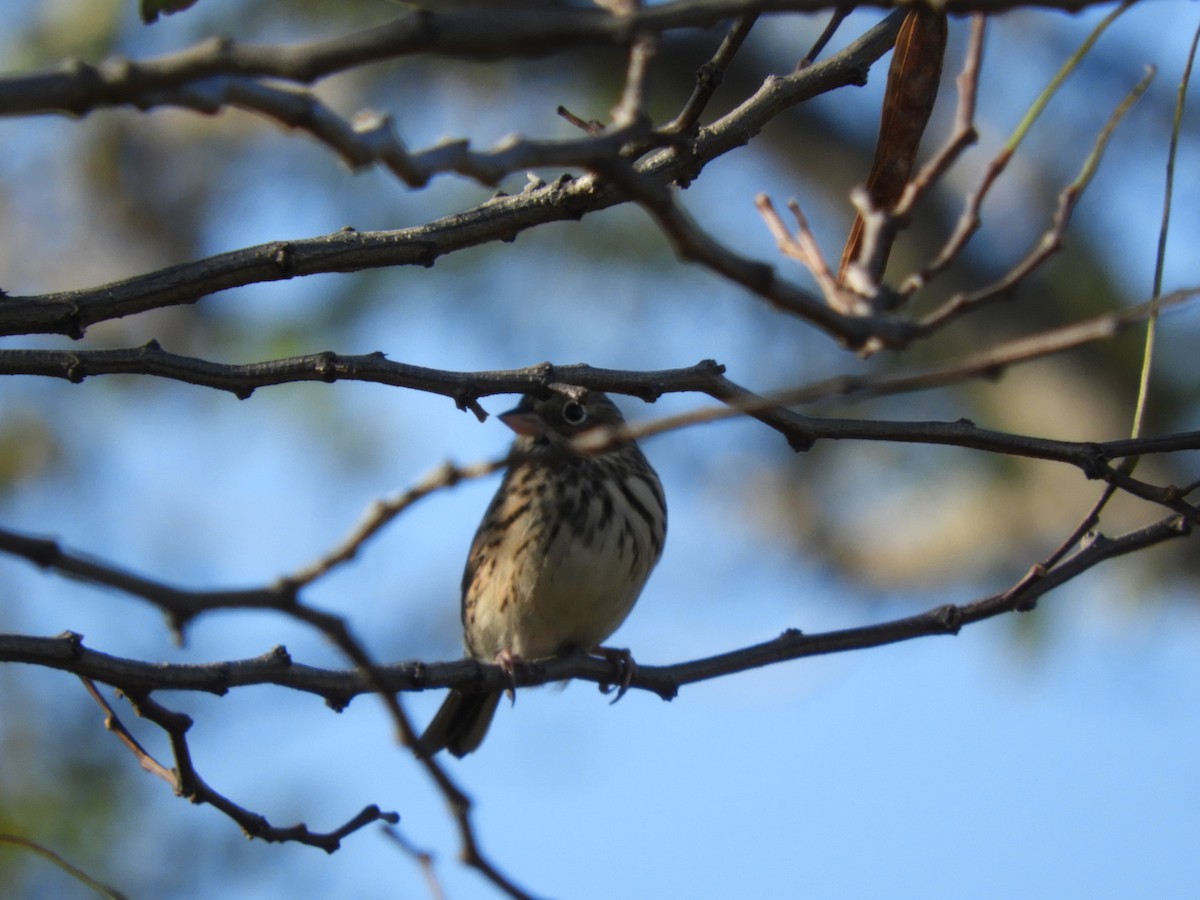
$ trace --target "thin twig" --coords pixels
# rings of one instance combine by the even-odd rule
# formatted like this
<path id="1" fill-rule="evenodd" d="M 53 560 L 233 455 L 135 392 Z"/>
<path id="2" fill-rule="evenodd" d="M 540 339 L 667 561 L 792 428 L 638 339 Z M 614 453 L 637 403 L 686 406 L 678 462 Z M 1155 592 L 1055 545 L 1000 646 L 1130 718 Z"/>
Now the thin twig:
<path id="1" fill-rule="evenodd" d="M 979 13 L 972 17 L 970 37 L 963 67 L 956 79 L 958 97 L 952 134 L 934 156 L 917 173 L 909 182 L 892 212 L 898 218 L 908 217 L 916 205 L 943 176 L 967 147 L 975 143 L 978 135 L 975 125 L 975 113 L 980 71 L 985 42 L 987 17 Z"/>
<path id="2" fill-rule="evenodd" d="M 109 900 L 128 900 L 127 895 L 114 888 L 99 881 L 80 868 L 72 864 L 59 854 L 40 843 L 16 834 L 8 833 L 0 833 L 0 844 L 5 844 L 26 850 L 47 860 L 77 881 Z"/>
<path id="3" fill-rule="evenodd" d="M 119 739 L 136 757 L 142 769 L 162 779 L 177 792 L 179 791 L 179 781 L 176 773 L 164 766 L 146 751 L 121 721 L 111 706 L 96 687 L 93 680 L 85 676 L 79 677 L 89 694 L 105 713 L 104 727 L 117 735 Z"/>
<path id="4" fill-rule="evenodd" d="M 1200 25 L 1194 33 L 1176 95 L 1176 102 L 1166 162 L 1161 220 L 1156 251 L 1155 268 L 1152 287 L 1152 296 L 1157 297 L 1161 294 L 1167 242 L 1170 226 L 1175 167 L 1187 93 L 1194 61 L 1200 41 Z M 1142 366 L 1131 432 L 1131 437 L 1138 437 L 1142 432 L 1148 402 L 1157 331 L 1158 316 L 1156 311 L 1148 318 Z M 1136 456 L 1125 461 L 1130 472 L 1136 464 Z"/>
<path id="5" fill-rule="evenodd" d="M 798 203 L 793 199 L 787 203 L 796 223 L 795 233 L 790 232 L 766 194 L 758 194 L 755 199 L 755 205 L 782 253 L 798 261 L 810 272 L 827 304 L 838 313 L 848 316 L 861 316 L 870 314 L 871 310 L 864 302 L 861 296 L 843 286 L 832 271 Z"/>
<path id="6" fill-rule="evenodd" d="M 896 227 L 906 226 L 916 206 L 944 176 L 967 148 L 977 142 L 978 134 L 975 124 L 975 113 L 980 71 L 985 40 L 987 16 L 978 12 L 972 19 L 969 43 L 963 67 L 956 80 L 958 98 L 952 134 L 935 155 L 917 173 L 909 182 L 890 215 Z M 904 303 L 939 270 L 931 267 L 905 278 L 900 288 L 891 295 L 894 304 L 885 308 L 893 308 Z"/>
<path id="7" fill-rule="evenodd" d="M 822 32 L 806 54 L 797 64 L 798 69 L 812 64 L 828 44 L 846 17 L 854 11 L 855 5 L 838 6 L 832 13 Z"/>
<path id="8" fill-rule="evenodd" d="M 799 72 L 771 78 L 737 108 L 697 133 L 682 152 L 673 144 L 636 163 L 637 178 L 599 183 L 593 177 L 565 178 L 518 195 L 498 197 L 465 212 L 411 228 L 378 232 L 359 232 L 349 228 L 321 238 L 270 243 L 221 254 L 93 288 L 36 296 L 8 296 L 0 306 L 0 335 L 50 333 L 81 337 L 93 323 L 190 302 L 230 288 L 326 272 L 346 272 L 386 266 L 431 265 L 442 255 L 497 240 L 510 240 L 522 231 L 549 222 L 572 220 L 632 199 L 618 188 L 656 183 L 659 188 L 695 179 L 707 163 L 743 144 L 781 112 L 822 93 L 862 81 L 871 64 L 890 48 L 901 17 L 893 13 L 838 53 Z M 860 347 L 879 332 L 888 345 L 900 345 L 912 334 L 893 323 L 831 316 L 823 303 L 775 277 L 769 265 L 744 259 L 709 239 L 684 243 L 688 256 L 803 320 L 809 312 L 818 316 L 814 323 L 850 346 Z M 607 158 L 589 151 L 575 162 L 596 168 L 627 167 L 622 157 Z M 658 6 L 636 13 L 638 19 L 655 16 Z M 620 19 L 625 17 L 591 16 L 600 19 Z"/>
<path id="9" fill-rule="evenodd" d="M 340 545 L 319 559 L 298 571 L 281 579 L 291 591 L 302 588 L 322 577 L 337 566 L 352 560 L 365 543 L 390 522 L 418 501 L 437 491 L 455 486 L 460 481 L 482 477 L 499 470 L 510 463 L 507 457 L 461 467 L 447 462 L 437 468 L 413 487 L 392 498 L 374 502 L 362 520 L 343 541 Z"/>
<path id="10" fill-rule="evenodd" d="M 957 259 L 982 222 L 980 211 L 986 197 L 1036 120 L 1065 80 L 1078 66 L 1107 27 L 1132 4 L 1132 0 L 1126 0 L 1095 26 L 1081 45 L 1063 65 L 1031 105 L 999 153 L 991 160 L 978 187 L 968 195 L 963 211 L 952 233 L 934 259 L 923 269 L 908 278 L 898 291 L 902 294 L 909 294 L 926 284 Z"/>
<path id="11" fill-rule="evenodd" d="M 387 837 L 417 862 L 426 881 L 431 897 L 435 900 L 445 900 L 445 895 L 436 871 L 433 853 L 419 849 L 394 826 L 384 825 L 382 831 Z"/>
<path id="12" fill-rule="evenodd" d="M 620 100 L 611 112 L 613 126 L 618 129 L 644 125 L 650 121 L 645 108 L 647 88 L 650 66 L 658 47 L 658 38 L 650 36 L 641 36 L 634 40 L 629 50 L 625 81 Z"/>
<path id="13" fill-rule="evenodd" d="M 1147 67 L 1147 72 L 1113 112 L 1098 136 L 1077 177 L 1060 192 L 1057 206 L 1050 225 L 1031 250 L 1002 277 L 993 283 L 975 291 L 956 294 L 919 322 L 922 333 L 929 334 L 943 327 L 951 321 L 989 301 L 1009 295 L 1025 279 L 1060 249 L 1074 209 L 1084 191 L 1092 179 L 1114 130 L 1127 112 L 1146 91 L 1156 72 L 1153 67 Z"/>
<path id="14" fill-rule="evenodd" d="M 700 117 L 723 80 L 730 64 L 758 19 L 758 13 L 736 18 L 713 57 L 699 68 L 696 73 L 697 83 L 692 93 L 677 116 L 660 130 L 664 135 L 676 135 L 690 131 L 698 122 Z"/>

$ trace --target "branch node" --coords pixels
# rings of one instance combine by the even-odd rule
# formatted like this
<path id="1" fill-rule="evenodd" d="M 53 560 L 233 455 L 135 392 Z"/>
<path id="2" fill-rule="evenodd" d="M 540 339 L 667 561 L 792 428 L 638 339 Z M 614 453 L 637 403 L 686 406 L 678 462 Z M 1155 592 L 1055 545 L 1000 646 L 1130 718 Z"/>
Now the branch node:
<path id="1" fill-rule="evenodd" d="M 303 582 L 293 576 L 284 575 L 277 579 L 270 589 L 270 593 L 277 599 L 281 609 L 292 609 L 298 602 L 298 592 Z"/>
<path id="2" fill-rule="evenodd" d="M 487 420 L 488 414 L 479 403 L 477 398 L 470 389 L 465 387 L 455 392 L 453 396 L 454 401 L 457 409 L 461 411 L 470 411 L 477 419 L 481 423 Z"/>
<path id="3" fill-rule="evenodd" d="M 82 644 L 84 637 L 82 634 L 68 630 L 60 633 L 57 638 L 66 643 L 72 658 L 78 659 L 82 652 L 83 648 Z"/>
<path id="4" fill-rule="evenodd" d="M 409 664 L 409 678 L 415 688 L 420 689 L 424 687 L 428 677 L 428 669 L 425 663 L 419 660 Z"/>
<path id="5" fill-rule="evenodd" d="M 1081 468 L 1086 478 L 1090 480 L 1104 479 L 1109 470 L 1109 456 L 1099 444 L 1090 444 L 1084 454 L 1085 458 Z"/>
<path id="6" fill-rule="evenodd" d="M 183 647 L 185 643 L 185 628 L 194 615 L 194 611 L 185 611 L 173 608 L 166 612 L 167 628 L 176 647 Z"/>
<path id="7" fill-rule="evenodd" d="M 962 609 L 954 604 L 947 604 L 938 608 L 931 613 L 931 617 L 947 634 L 958 635 L 962 625 Z"/>
<path id="8" fill-rule="evenodd" d="M 72 300 L 67 306 L 67 312 L 61 327 L 61 333 L 74 340 L 82 339 L 86 330 L 82 323 L 83 312 L 80 304 Z"/>
<path id="9" fill-rule="evenodd" d="M 266 660 L 277 666 L 288 666 L 292 665 L 292 654 L 288 653 L 288 648 L 283 646 L 281 643 L 278 643 L 266 652 Z"/>
<path id="10" fill-rule="evenodd" d="M 289 276 L 294 275 L 294 260 L 290 242 L 285 241 L 275 242 L 272 248 L 271 257 L 271 261 L 279 270 L 282 275 Z"/>
<path id="11" fill-rule="evenodd" d="M 314 370 L 321 380 L 326 383 L 333 383 L 338 380 L 337 365 L 337 355 L 331 351 L 324 351 L 317 354 Z"/>

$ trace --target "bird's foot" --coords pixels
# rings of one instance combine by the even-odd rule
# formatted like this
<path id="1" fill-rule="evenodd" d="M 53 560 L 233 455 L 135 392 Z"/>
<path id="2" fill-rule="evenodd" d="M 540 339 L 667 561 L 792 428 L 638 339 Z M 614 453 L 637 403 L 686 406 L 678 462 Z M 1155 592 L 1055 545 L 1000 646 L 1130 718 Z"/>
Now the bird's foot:
<path id="1" fill-rule="evenodd" d="M 606 694 L 610 693 L 615 689 L 616 693 L 609 705 L 614 704 L 623 697 L 630 687 L 637 670 L 637 665 L 631 654 L 630 650 L 626 648 L 617 648 L 597 647 L 595 653 L 599 656 L 603 657 L 618 669 L 619 676 L 614 684 L 601 683 L 599 687 L 602 693 Z"/>
<path id="2" fill-rule="evenodd" d="M 515 691 L 516 685 L 514 672 L 517 665 L 523 663 L 523 659 L 509 650 L 505 649 L 496 654 L 495 662 L 501 669 L 508 679 L 509 684 L 505 691 L 510 700 L 510 703 L 515 705 Z"/>

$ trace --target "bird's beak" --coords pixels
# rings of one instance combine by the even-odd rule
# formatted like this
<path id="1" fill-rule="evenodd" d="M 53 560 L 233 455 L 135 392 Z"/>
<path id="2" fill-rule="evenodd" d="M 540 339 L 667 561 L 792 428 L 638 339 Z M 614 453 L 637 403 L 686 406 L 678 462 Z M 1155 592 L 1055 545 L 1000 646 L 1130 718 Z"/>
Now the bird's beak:
<path id="1" fill-rule="evenodd" d="M 540 417 L 534 412 L 518 407 L 497 416 L 503 423 L 518 435 L 523 436 L 534 436 L 542 433 L 545 429 L 545 425 Z"/>

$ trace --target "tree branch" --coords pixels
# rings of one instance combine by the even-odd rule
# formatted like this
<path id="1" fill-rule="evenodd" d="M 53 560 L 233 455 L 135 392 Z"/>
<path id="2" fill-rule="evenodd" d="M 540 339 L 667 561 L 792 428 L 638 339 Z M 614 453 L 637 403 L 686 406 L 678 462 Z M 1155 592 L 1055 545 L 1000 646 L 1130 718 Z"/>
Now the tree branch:
<path id="1" fill-rule="evenodd" d="M 960 605 L 936 607 L 918 615 L 865 626 L 809 635 L 790 629 L 772 640 L 705 658 L 668 665 L 638 664 L 629 685 L 671 700 L 681 686 L 805 657 L 865 649 L 927 636 L 956 634 L 960 628 L 1009 612 L 1031 610 L 1042 596 L 1105 561 L 1191 534 L 1191 528 L 1181 516 L 1169 516 L 1140 529 L 1112 538 L 1097 534 L 1055 568 L 1022 578 L 1011 589 Z M 62 670 L 107 684 L 136 696 L 157 690 L 189 691 L 222 694 L 235 687 L 269 684 L 321 696 L 332 709 L 343 709 L 353 698 L 377 690 L 361 670 L 326 670 L 294 663 L 282 647 L 251 659 L 204 664 L 151 663 L 111 656 L 85 647 L 79 635 L 67 633 L 53 638 L 0 634 L 0 662 L 17 662 Z M 377 675 L 387 691 L 416 691 L 452 687 L 468 690 L 503 690 L 513 683 L 524 688 L 572 678 L 607 686 L 621 679 L 620 665 L 604 657 L 575 656 L 519 663 L 510 677 L 501 667 L 467 659 L 438 663 L 407 662 L 377 666 Z"/>
<path id="2" fill-rule="evenodd" d="M 325 237 L 294 241 L 278 241 L 221 254 L 93 288 L 42 295 L 5 297 L 0 304 L 0 335 L 54 333 L 79 338 L 91 324 L 168 306 L 192 303 L 209 294 L 241 286 L 327 272 L 349 272 L 388 266 L 431 265 L 442 255 L 497 240 L 512 240 L 520 231 L 549 222 L 574 219 L 631 199 L 619 186 L 591 177 L 564 177 L 513 196 L 498 196 L 471 210 L 408 229 L 362 233 L 349 228 Z M 748 142 L 775 115 L 813 96 L 840 86 L 864 83 L 868 67 L 890 48 L 900 17 L 893 14 L 833 57 L 789 75 L 770 77 L 751 98 L 688 141 L 686 150 L 668 146 L 636 165 L 637 185 L 693 181 L 709 161 Z M 850 346 L 862 345 L 877 324 L 866 319 L 828 317 L 821 302 L 775 277 L 769 265 L 740 263 L 735 279 L 775 305 L 798 316 L 819 315 L 818 324 Z M 722 254 L 691 254 L 730 278 L 729 265 L 720 264 Z M 594 166 L 597 161 L 588 154 L 579 163 Z"/>
<path id="3" fill-rule="evenodd" d="M 559 382 L 630 395 L 651 403 L 664 393 L 704 390 L 724 369 L 712 360 L 704 360 L 691 367 L 665 370 L 631 371 L 596 368 L 582 364 L 556 365 L 546 362 L 515 370 L 462 372 L 433 369 L 389 360 L 381 352 L 359 355 L 341 355 L 329 352 L 247 364 L 225 364 L 173 354 L 163 350 L 156 340 L 139 347 L 108 350 L 0 350 L 0 375 L 35 375 L 60 378 L 76 383 L 93 376 L 119 374 L 151 375 L 229 392 L 244 400 L 259 388 L 294 382 L 360 381 L 406 388 L 449 397 L 460 407 L 482 414 L 475 403 L 479 398 L 500 393 L 526 393 Z"/>
<path id="4" fill-rule="evenodd" d="M 673 30 L 706 28 L 737 17 L 762 13 L 815 12 L 837 7 L 835 0 L 686 0 L 646 7 L 618 17 L 593 9 L 486 10 L 409 13 L 382 25 L 303 43 L 276 45 L 240 43 L 229 38 L 211 38 L 186 49 L 141 62 L 115 56 L 95 66 L 75 59 L 53 70 L 0 78 L 0 117 L 55 113 L 80 116 L 104 106 L 127 105 L 143 107 L 150 93 L 217 76 L 269 78 L 306 84 L 361 66 L 417 54 L 473 58 L 483 60 L 564 53 L 583 45 L 626 46 L 638 34 L 663 34 Z M 998 12 L 1006 9 L 1036 7 L 1074 11 L 1101 4 L 1101 0 L 1044 0 L 1034 3 L 1011 0 L 951 0 L 944 5 L 948 12 Z M 899 5 L 893 0 L 871 0 L 857 5 L 886 9 Z"/>

